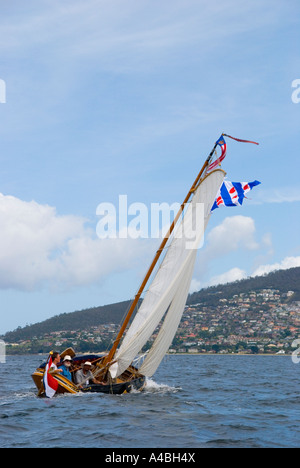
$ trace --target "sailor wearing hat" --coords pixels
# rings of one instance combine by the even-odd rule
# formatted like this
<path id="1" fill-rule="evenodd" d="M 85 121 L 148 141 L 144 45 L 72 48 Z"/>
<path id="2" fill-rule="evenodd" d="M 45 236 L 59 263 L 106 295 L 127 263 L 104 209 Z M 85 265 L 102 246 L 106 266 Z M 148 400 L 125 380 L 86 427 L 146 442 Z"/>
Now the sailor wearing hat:
<path id="1" fill-rule="evenodd" d="M 62 371 L 61 375 L 65 377 L 69 380 L 72 381 L 72 376 L 70 370 L 72 363 L 72 358 L 68 355 L 67 354 L 64 358 L 62 366 L 60 366 L 60 370 L 62 370 Z"/>
<path id="2" fill-rule="evenodd" d="M 75 377 L 76 384 L 77 384 L 79 388 L 82 388 L 88 386 L 90 382 L 90 380 L 95 384 L 100 384 L 100 382 L 95 379 L 91 371 L 92 363 L 88 361 L 83 364 L 82 369 L 77 371 Z"/>

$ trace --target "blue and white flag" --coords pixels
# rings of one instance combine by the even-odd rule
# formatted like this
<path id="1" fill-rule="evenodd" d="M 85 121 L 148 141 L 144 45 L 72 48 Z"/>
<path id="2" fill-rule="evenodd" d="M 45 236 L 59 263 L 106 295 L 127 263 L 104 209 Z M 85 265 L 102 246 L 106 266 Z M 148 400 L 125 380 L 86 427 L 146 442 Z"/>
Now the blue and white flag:
<path id="1" fill-rule="evenodd" d="M 262 183 L 258 181 L 250 182 L 234 182 L 224 181 L 218 193 L 214 204 L 211 211 L 212 211 L 221 206 L 235 206 L 242 205 L 246 193 L 250 191 L 255 186 L 256 186 Z"/>

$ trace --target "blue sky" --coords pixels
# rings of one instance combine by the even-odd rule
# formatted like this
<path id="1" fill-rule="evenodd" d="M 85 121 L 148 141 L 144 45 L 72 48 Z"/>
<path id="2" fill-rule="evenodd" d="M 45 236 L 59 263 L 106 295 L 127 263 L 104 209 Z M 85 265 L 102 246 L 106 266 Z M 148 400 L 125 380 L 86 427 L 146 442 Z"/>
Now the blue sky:
<path id="1" fill-rule="evenodd" d="M 228 154 L 223 166 L 230 181 L 260 180 L 262 185 L 254 189 L 243 207 L 216 210 L 211 219 L 203 249 L 199 251 L 192 289 L 300 264 L 300 230 L 299 141 L 300 103 L 292 102 L 292 82 L 300 78 L 299 31 L 300 6 L 298 0 L 255 0 L 247 3 L 234 0 L 217 1 L 189 0 L 114 0 L 56 1 L 36 0 L 4 2 L 0 1 L 0 79 L 6 83 L 6 103 L 0 103 L 0 222 L 0 333 L 62 313 L 124 300 L 133 297 L 157 247 L 157 239 L 99 240 L 96 235 L 98 204 L 104 202 L 117 204 L 119 195 L 127 194 L 129 203 L 181 202 L 214 143 L 223 131 L 235 137 L 259 141 L 259 147 L 227 140 Z"/>

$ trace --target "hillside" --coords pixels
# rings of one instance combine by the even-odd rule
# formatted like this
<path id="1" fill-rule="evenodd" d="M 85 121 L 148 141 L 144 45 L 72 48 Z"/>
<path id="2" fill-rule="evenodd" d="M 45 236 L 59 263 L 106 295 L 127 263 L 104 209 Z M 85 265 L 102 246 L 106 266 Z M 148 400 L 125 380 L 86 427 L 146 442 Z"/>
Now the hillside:
<path id="1" fill-rule="evenodd" d="M 130 300 L 100 307 L 69 313 L 65 313 L 36 324 L 17 329 L 7 333 L 2 337 L 6 343 L 18 342 L 24 340 L 30 340 L 35 337 L 40 337 L 51 332 L 62 331 L 90 330 L 92 327 L 96 327 L 105 324 L 120 324 L 130 304 Z M 287 270 L 280 270 L 261 277 L 250 278 L 232 283 L 204 289 L 189 296 L 187 305 L 200 304 L 207 307 L 215 307 L 220 303 L 220 299 L 229 299 L 237 295 L 251 291 L 258 291 L 262 289 L 274 289 L 279 290 L 282 294 L 292 290 L 295 294 L 289 298 L 289 301 L 300 301 L 300 267 Z"/>
<path id="2" fill-rule="evenodd" d="M 89 329 L 93 327 L 105 324 L 114 323 L 119 324 L 122 320 L 130 304 L 130 301 L 122 302 L 68 313 L 64 313 L 53 317 L 42 322 L 27 326 L 23 328 L 20 327 L 13 331 L 6 333 L 2 338 L 8 343 L 16 342 L 22 340 L 29 340 L 36 336 L 39 337 L 51 332 Z"/>
<path id="3" fill-rule="evenodd" d="M 231 298 L 235 295 L 252 291 L 257 291 L 263 289 L 275 289 L 280 291 L 280 293 L 286 293 L 293 290 L 295 294 L 291 297 L 293 301 L 300 301 L 300 267 L 284 270 L 279 270 L 268 274 L 264 276 L 259 276 L 222 285 L 211 287 L 192 294 L 188 298 L 187 303 L 190 305 L 198 303 L 214 306 L 218 304 L 220 299 L 227 299 Z"/>

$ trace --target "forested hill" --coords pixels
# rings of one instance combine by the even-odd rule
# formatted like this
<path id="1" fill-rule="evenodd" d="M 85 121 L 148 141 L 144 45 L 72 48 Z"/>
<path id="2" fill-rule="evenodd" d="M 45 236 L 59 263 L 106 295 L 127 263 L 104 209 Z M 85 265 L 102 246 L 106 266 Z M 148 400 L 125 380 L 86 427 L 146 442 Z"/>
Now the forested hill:
<path id="1" fill-rule="evenodd" d="M 27 326 L 23 328 L 20 327 L 13 331 L 5 334 L 3 338 L 8 344 L 16 341 L 32 339 L 33 336 L 40 337 L 48 333 L 57 331 L 84 330 L 88 330 L 92 327 L 104 324 L 115 323 L 119 324 L 124 317 L 131 303 L 130 301 L 122 302 L 68 313 L 64 313 L 53 317 L 42 322 Z"/>
<path id="2" fill-rule="evenodd" d="M 124 317 L 130 305 L 130 301 L 127 301 L 99 307 L 58 315 L 42 322 L 24 327 L 8 333 L 2 337 L 7 343 L 16 342 L 22 340 L 29 340 L 36 336 L 37 337 L 43 336 L 44 334 L 57 331 L 82 330 L 95 326 L 112 323 L 119 324 Z M 217 305 L 222 298 L 227 299 L 231 298 L 237 294 L 264 289 L 275 289 L 283 293 L 290 291 L 294 291 L 294 295 L 289 298 L 289 300 L 300 301 L 300 267 L 287 270 L 280 270 L 267 275 L 243 280 L 202 290 L 189 296 L 187 303 L 190 305 L 200 303 L 213 306 Z"/>
<path id="3" fill-rule="evenodd" d="M 190 305 L 200 303 L 213 306 L 217 304 L 221 298 L 227 299 L 231 298 L 235 295 L 252 291 L 256 291 L 262 289 L 275 289 L 280 291 L 280 293 L 286 293 L 293 290 L 295 294 L 291 298 L 292 301 L 300 301 L 300 267 L 297 267 L 286 270 L 279 270 L 263 276 L 259 276 L 222 285 L 211 287 L 192 294 L 188 298 L 187 303 Z"/>

